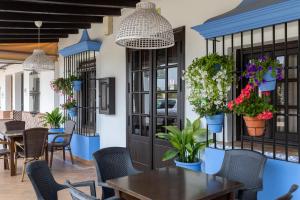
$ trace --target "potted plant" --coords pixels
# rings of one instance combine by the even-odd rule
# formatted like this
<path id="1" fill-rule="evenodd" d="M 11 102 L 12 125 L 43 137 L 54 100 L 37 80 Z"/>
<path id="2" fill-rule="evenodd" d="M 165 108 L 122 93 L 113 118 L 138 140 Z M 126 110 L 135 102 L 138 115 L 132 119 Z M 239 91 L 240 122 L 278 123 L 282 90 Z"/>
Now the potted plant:
<path id="1" fill-rule="evenodd" d="M 265 91 L 271 91 L 275 90 L 276 83 L 276 79 L 281 80 L 283 79 L 282 75 L 283 67 L 279 62 L 278 60 L 270 58 L 263 56 L 262 55 L 259 59 L 255 59 L 248 64 L 246 68 L 246 71 L 242 75 L 248 79 L 249 79 L 249 83 L 253 86 L 258 86 L 260 91 L 264 92 Z"/>
<path id="2" fill-rule="evenodd" d="M 232 84 L 233 78 L 232 73 L 233 61 L 231 57 L 227 56 L 222 56 L 215 54 L 211 54 L 201 58 L 196 58 L 189 67 L 184 73 L 184 78 L 190 88 L 190 94 L 188 98 L 195 111 L 201 116 L 199 117 L 205 117 L 208 125 L 208 129 L 213 133 L 217 133 L 222 131 L 223 124 L 224 118 L 224 113 L 228 112 L 227 105 L 227 95 L 230 90 Z"/>
<path id="3" fill-rule="evenodd" d="M 70 117 L 74 117 L 77 116 L 77 103 L 75 99 L 74 100 L 73 96 L 69 96 L 67 100 L 64 104 L 61 105 L 63 108 L 67 110 L 68 114 Z"/>
<path id="4" fill-rule="evenodd" d="M 205 148 L 206 144 L 205 137 L 206 133 L 206 129 L 201 128 L 201 123 L 200 119 L 195 120 L 193 123 L 188 119 L 185 127 L 182 131 L 175 126 L 166 126 L 168 133 L 158 133 L 157 136 L 162 139 L 168 140 L 173 147 L 173 149 L 169 150 L 164 153 L 163 160 L 164 161 L 176 158 L 175 159 L 176 166 L 185 168 L 190 169 L 196 171 L 201 171 L 201 162 L 199 158 L 198 159 L 198 154 L 201 150 Z"/>
<path id="5" fill-rule="evenodd" d="M 51 83 L 51 88 L 56 92 L 62 94 L 68 95 L 72 95 L 72 87 L 71 83 L 69 79 L 62 78 L 58 78 L 54 80 Z"/>
<path id="6" fill-rule="evenodd" d="M 265 121 L 273 118 L 274 106 L 269 103 L 270 99 L 270 92 L 264 92 L 260 95 L 254 91 L 254 87 L 249 84 L 243 89 L 242 88 L 241 94 L 237 98 L 232 101 L 228 103 L 228 109 L 238 114 L 239 115 L 243 115 L 243 118 L 246 124 L 247 129 L 250 136 L 263 136 L 265 129 Z"/>
<path id="7" fill-rule="evenodd" d="M 72 84 L 74 90 L 78 92 L 79 91 L 81 90 L 81 86 L 82 82 L 79 77 L 74 75 L 70 75 L 69 78 L 69 79 Z"/>

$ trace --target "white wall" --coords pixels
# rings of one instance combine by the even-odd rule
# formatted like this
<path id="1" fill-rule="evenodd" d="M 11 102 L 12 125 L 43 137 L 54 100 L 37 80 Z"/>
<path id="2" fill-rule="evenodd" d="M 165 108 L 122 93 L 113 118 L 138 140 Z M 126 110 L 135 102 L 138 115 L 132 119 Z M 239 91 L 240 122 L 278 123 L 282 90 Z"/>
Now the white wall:
<path id="1" fill-rule="evenodd" d="M 105 115 L 97 115 L 97 130 L 101 135 L 101 147 L 116 146 L 126 146 L 126 64 L 125 49 L 116 45 L 115 42 L 116 33 L 118 29 L 120 21 L 127 15 L 133 11 L 133 9 L 123 9 L 122 13 L 122 17 L 114 17 L 114 33 L 109 36 L 104 36 L 104 26 L 101 24 L 93 24 L 91 29 L 88 30 L 91 38 L 101 40 L 103 43 L 99 54 L 97 54 L 97 78 L 112 76 L 116 78 L 116 115 L 111 116 Z M 202 23 L 207 19 L 230 10 L 237 6 L 242 0 L 190 0 L 186 1 L 180 0 L 155 0 L 151 2 L 156 3 L 157 7 L 161 8 L 161 14 L 168 19 L 174 28 L 184 26 L 186 27 L 186 67 L 190 64 L 195 57 L 205 55 L 205 41 L 198 33 L 191 29 L 191 27 Z M 76 35 L 71 35 L 66 39 L 61 39 L 59 43 L 59 49 L 66 47 L 79 41 L 82 32 Z M 186 117 L 194 119 L 198 117 L 193 111 L 187 100 L 186 101 Z M 62 69 L 63 64 L 63 60 L 61 56 L 59 60 L 60 69 Z M 188 94 L 188 87 L 186 91 L 186 98 Z M 64 72 L 60 71 L 60 75 Z"/>

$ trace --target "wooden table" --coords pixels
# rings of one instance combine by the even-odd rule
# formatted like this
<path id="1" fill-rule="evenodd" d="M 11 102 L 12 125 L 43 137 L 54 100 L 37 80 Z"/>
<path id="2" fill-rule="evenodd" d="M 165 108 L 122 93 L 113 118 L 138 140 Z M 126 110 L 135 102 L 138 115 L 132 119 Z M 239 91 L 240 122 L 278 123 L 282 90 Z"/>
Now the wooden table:
<path id="1" fill-rule="evenodd" d="M 107 180 L 107 184 L 114 188 L 117 195 L 123 199 L 130 200 L 206 200 L 233 200 L 235 191 L 243 187 L 242 183 L 227 180 L 227 179 L 203 173 L 199 173 L 188 170 L 173 167 L 171 168 L 164 168 L 143 173 L 111 180 Z"/>

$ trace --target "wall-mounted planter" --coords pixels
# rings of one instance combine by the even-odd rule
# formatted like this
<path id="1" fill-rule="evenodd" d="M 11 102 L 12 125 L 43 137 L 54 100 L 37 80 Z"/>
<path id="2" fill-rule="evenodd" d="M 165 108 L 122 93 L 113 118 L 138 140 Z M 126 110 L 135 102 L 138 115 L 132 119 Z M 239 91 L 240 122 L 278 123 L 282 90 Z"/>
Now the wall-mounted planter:
<path id="1" fill-rule="evenodd" d="M 72 117 L 76 117 L 77 115 L 77 107 L 74 107 L 67 110 L 69 116 Z"/>
<path id="2" fill-rule="evenodd" d="M 272 76 L 272 71 L 269 71 L 264 74 L 263 79 L 266 81 L 262 83 L 260 83 L 259 88 L 259 90 L 263 92 L 266 91 L 274 91 L 276 86 L 276 78 Z"/>
<path id="3" fill-rule="evenodd" d="M 78 92 L 81 90 L 82 81 L 80 80 L 75 80 L 77 81 L 73 81 L 72 84 L 74 90 Z"/>
<path id="4" fill-rule="evenodd" d="M 248 135 L 254 137 L 263 136 L 265 129 L 265 120 L 262 120 L 255 117 L 251 117 L 243 116 L 247 129 L 248 133 Z"/>
<path id="5" fill-rule="evenodd" d="M 224 121 L 224 113 L 220 113 L 222 114 L 219 114 L 211 116 L 205 116 L 208 127 L 208 130 L 213 133 L 217 133 L 222 132 L 223 125 Z"/>
<path id="6" fill-rule="evenodd" d="M 192 163 L 188 163 L 180 162 L 176 160 L 174 160 L 175 163 L 177 167 L 179 167 L 192 170 L 195 171 L 201 171 L 201 164 L 200 160 L 199 162 Z"/>

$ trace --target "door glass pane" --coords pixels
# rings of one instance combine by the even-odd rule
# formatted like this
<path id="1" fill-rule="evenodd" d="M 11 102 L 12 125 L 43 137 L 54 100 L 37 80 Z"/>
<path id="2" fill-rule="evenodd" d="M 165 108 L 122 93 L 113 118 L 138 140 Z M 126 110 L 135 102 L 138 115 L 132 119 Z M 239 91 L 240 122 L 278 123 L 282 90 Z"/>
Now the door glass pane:
<path id="1" fill-rule="evenodd" d="M 140 56 L 140 51 L 134 51 L 133 53 L 132 70 L 139 70 L 140 68 L 140 64 L 139 60 Z"/>
<path id="2" fill-rule="evenodd" d="M 140 135 L 140 129 L 139 116 L 132 116 L 132 134 L 139 135 Z"/>
<path id="3" fill-rule="evenodd" d="M 148 114 L 150 113 L 149 109 L 150 111 L 150 95 L 148 94 L 142 94 L 142 106 L 143 104 L 142 109 L 142 113 L 144 114 Z"/>
<path id="4" fill-rule="evenodd" d="M 178 54 L 177 50 L 178 44 L 177 41 L 173 47 L 168 49 L 168 66 L 171 66 L 178 65 Z"/>
<path id="5" fill-rule="evenodd" d="M 165 125 L 165 118 L 159 117 L 160 118 L 156 118 L 156 133 L 162 133 L 166 131 L 164 127 Z"/>
<path id="6" fill-rule="evenodd" d="M 142 52 L 142 56 L 141 60 L 142 58 L 141 62 L 142 66 L 143 69 L 148 68 L 150 68 L 150 51 L 148 50 L 143 50 Z"/>
<path id="7" fill-rule="evenodd" d="M 175 118 L 168 118 L 167 121 L 167 125 L 170 126 L 177 126 L 177 119 Z"/>
<path id="8" fill-rule="evenodd" d="M 289 55 L 289 64 L 288 62 L 290 68 L 291 67 L 297 67 L 297 58 L 298 60 L 297 55 Z"/>
<path id="9" fill-rule="evenodd" d="M 289 115 L 290 114 L 294 116 L 289 116 L 289 132 L 292 133 L 297 133 L 297 116 L 296 116 L 297 114 L 297 110 L 295 109 L 290 109 L 289 111 Z"/>
<path id="10" fill-rule="evenodd" d="M 139 113 L 140 113 L 140 111 L 139 106 L 140 108 L 139 104 L 140 106 L 139 101 L 139 94 L 133 94 L 132 97 L 132 113 L 136 114 Z"/>
<path id="11" fill-rule="evenodd" d="M 169 68 L 168 71 L 168 90 L 177 90 L 177 74 L 178 68 L 176 67 L 174 68 Z"/>
<path id="12" fill-rule="evenodd" d="M 166 70 L 164 69 L 160 69 L 162 70 L 157 70 L 157 91 L 164 91 L 165 89 L 166 74 Z"/>
<path id="13" fill-rule="evenodd" d="M 157 68 L 162 67 L 166 67 L 166 51 L 165 49 L 161 49 L 156 51 L 157 57 L 156 55 L 157 59 L 156 60 L 157 64 Z"/>
<path id="14" fill-rule="evenodd" d="M 132 88 L 133 92 L 138 92 L 139 90 L 139 84 L 140 86 L 139 82 L 139 78 L 140 72 L 135 72 L 133 73 L 132 74 Z"/>
<path id="15" fill-rule="evenodd" d="M 157 110 L 157 115 L 165 115 L 166 113 L 166 95 L 163 93 L 158 93 L 157 96 L 156 104 Z"/>
<path id="16" fill-rule="evenodd" d="M 284 116 L 277 116 L 277 123 L 276 124 L 278 133 L 279 132 L 284 132 L 285 128 L 285 120 Z"/>
<path id="17" fill-rule="evenodd" d="M 296 79 L 297 77 L 297 68 L 291 68 L 289 69 L 288 70 L 288 78 L 291 79 Z"/>
<path id="18" fill-rule="evenodd" d="M 284 96 L 284 83 L 277 83 L 277 104 L 280 105 L 284 105 L 285 101 Z"/>
<path id="19" fill-rule="evenodd" d="M 149 136 L 150 121 L 150 118 L 148 117 L 142 117 L 142 131 L 141 135 L 144 136 Z"/>
<path id="20" fill-rule="evenodd" d="M 169 93 L 168 96 L 168 115 L 176 115 L 177 113 L 177 93 Z"/>
<path id="21" fill-rule="evenodd" d="M 145 71 L 143 72 L 142 81 L 142 85 L 143 83 L 142 88 L 143 86 L 142 90 L 147 92 L 148 90 L 149 92 L 150 86 L 149 87 L 150 81 L 150 73 L 149 71 Z"/>
<path id="22" fill-rule="evenodd" d="M 297 104 L 297 82 L 289 82 L 288 87 L 288 99 L 289 105 L 291 105 L 296 106 Z"/>

